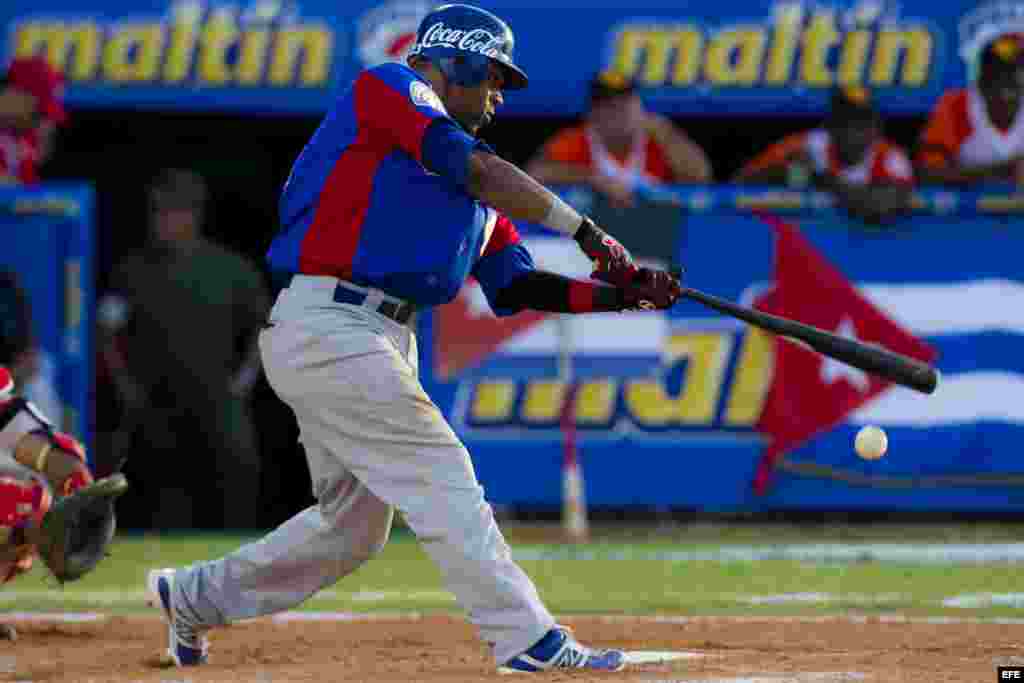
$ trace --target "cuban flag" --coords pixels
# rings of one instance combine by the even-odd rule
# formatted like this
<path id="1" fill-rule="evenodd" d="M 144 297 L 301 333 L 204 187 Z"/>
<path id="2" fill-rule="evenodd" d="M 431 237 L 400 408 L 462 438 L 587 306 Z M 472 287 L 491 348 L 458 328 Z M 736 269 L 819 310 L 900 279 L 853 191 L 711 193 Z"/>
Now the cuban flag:
<path id="1" fill-rule="evenodd" d="M 932 396 L 894 385 L 776 337 L 772 383 L 757 427 L 769 437 L 752 482 L 756 490 L 778 501 L 799 500 L 804 505 L 837 507 L 872 500 L 880 509 L 904 498 L 918 507 L 1000 508 L 1009 501 L 1006 491 L 1024 481 L 1024 461 L 1018 454 L 1024 432 L 1024 361 L 1019 351 L 1024 341 L 1024 284 L 1020 262 L 1024 239 L 993 218 L 918 215 L 885 229 L 868 229 L 829 211 L 783 219 L 748 212 L 714 215 L 688 222 L 683 256 L 689 285 L 862 341 L 878 343 L 894 351 L 935 364 L 943 378 Z M 852 448 L 856 430 L 869 423 L 884 428 L 889 436 L 889 454 L 875 462 L 859 459 Z M 690 317 L 717 315 L 681 306 L 674 314 Z"/>
<path id="2" fill-rule="evenodd" d="M 755 308 L 820 328 L 864 343 L 877 344 L 892 351 L 929 363 L 935 360 L 936 352 L 859 291 L 802 236 L 796 227 L 767 214 L 758 214 L 775 233 L 774 276 L 772 286 L 754 301 Z M 759 463 L 754 481 L 755 492 L 763 494 L 769 485 L 772 468 L 786 452 L 802 444 L 815 435 L 839 424 L 854 412 L 869 405 L 892 388 L 891 382 L 824 356 L 800 344 L 777 337 L 773 345 L 773 374 L 757 429 L 769 435 L 770 441 Z M 922 404 L 921 396 L 910 396 L 905 399 Z"/>

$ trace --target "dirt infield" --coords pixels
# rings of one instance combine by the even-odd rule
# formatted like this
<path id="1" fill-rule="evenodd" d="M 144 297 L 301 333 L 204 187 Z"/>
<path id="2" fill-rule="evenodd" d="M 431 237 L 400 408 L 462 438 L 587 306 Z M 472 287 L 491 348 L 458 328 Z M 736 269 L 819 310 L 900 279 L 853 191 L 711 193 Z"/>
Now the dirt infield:
<path id="1" fill-rule="evenodd" d="M 164 638 L 163 622 L 149 617 L 112 617 L 84 623 L 17 622 L 18 641 L 0 643 L 0 681 L 97 683 L 104 682 L 221 683 L 240 681 L 266 683 L 361 681 L 386 682 L 467 682 L 500 680 L 470 627 L 457 618 L 442 616 L 411 618 L 386 617 L 369 620 L 311 620 L 290 621 L 254 620 L 217 631 L 212 636 L 211 664 L 198 670 L 161 669 L 158 657 Z M 677 618 L 581 617 L 564 619 L 586 642 L 641 651 L 687 651 L 701 656 L 670 663 L 630 667 L 625 673 L 600 676 L 560 674 L 541 677 L 554 681 L 613 680 L 653 683 L 712 681 L 719 683 L 823 683 L 845 681 L 912 681 L 982 683 L 994 680 L 997 664 L 1024 663 L 1024 625 L 964 622 L 934 623 L 885 619 L 795 618 Z"/>

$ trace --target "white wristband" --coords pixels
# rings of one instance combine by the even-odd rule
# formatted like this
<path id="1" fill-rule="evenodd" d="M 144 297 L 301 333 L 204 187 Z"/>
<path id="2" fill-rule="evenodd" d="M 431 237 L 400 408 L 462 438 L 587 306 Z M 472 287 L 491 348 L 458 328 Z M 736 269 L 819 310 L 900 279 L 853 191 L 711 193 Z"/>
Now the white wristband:
<path id="1" fill-rule="evenodd" d="M 551 207 L 545 218 L 541 221 L 543 225 L 568 235 L 573 235 L 580 226 L 583 220 L 582 216 L 574 209 L 558 197 L 553 195 L 553 202 Z"/>

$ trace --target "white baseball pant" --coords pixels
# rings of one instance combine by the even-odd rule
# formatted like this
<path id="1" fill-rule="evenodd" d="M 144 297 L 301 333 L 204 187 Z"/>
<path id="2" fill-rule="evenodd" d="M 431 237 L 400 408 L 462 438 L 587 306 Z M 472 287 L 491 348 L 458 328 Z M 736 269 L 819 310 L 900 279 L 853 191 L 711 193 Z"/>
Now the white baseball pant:
<path id="1" fill-rule="evenodd" d="M 532 582 L 513 560 L 476 477 L 468 452 L 419 383 L 416 340 L 412 331 L 366 307 L 335 303 L 331 297 L 338 281 L 331 277 L 297 276 L 279 296 L 258 342 L 270 385 L 296 416 L 318 504 L 296 515 L 260 541 L 245 546 L 223 558 L 177 571 L 175 601 L 202 627 L 288 610 L 351 572 L 382 549 L 389 535 L 393 507 L 398 509 L 444 577 L 445 582 L 500 664 L 531 647 L 555 624 Z"/>

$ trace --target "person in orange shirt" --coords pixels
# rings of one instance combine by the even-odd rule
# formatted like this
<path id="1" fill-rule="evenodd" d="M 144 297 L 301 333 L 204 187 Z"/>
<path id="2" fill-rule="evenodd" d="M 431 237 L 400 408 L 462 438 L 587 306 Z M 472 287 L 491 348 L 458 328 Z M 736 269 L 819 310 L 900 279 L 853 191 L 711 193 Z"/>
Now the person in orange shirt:
<path id="1" fill-rule="evenodd" d="M 735 182 L 749 184 L 779 184 L 799 189 L 813 187 L 833 192 L 840 204 L 856 217 L 868 222 L 877 223 L 906 210 L 910 204 L 914 176 L 909 158 L 903 150 L 883 137 L 880 115 L 873 104 L 870 92 L 862 87 L 838 87 L 831 92 L 829 116 L 821 127 L 791 135 L 776 143 L 746 164 L 735 177 Z"/>
<path id="2" fill-rule="evenodd" d="M 68 116 L 62 104 L 63 78 L 43 57 L 14 58 L 0 81 L 0 184 L 33 184 L 39 181 L 39 168 L 51 155 L 57 126 L 65 124 Z"/>
<path id="3" fill-rule="evenodd" d="M 583 124 L 557 132 L 527 165 L 526 170 L 541 183 L 553 185 L 588 185 L 605 195 L 616 206 L 632 206 L 637 190 L 666 183 L 706 183 L 712 180 L 712 167 L 704 152 L 667 118 L 646 111 L 633 82 L 613 72 L 605 72 L 595 77 L 590 86 L 590 108 Z"/>
<path id="4" fill-rule="evenodd" d="M 936 106 L 921 137 L 915 159 L 919 176 L 925 183 L 964 184 L 991 181 L 1014 182 L 1018 185 L 1024 185 L 1024 60 L 1024 33 L 998 36 L 983 49 L 979 58 L 977 80 L 966 88 L 952 90 L 944 94 Z"/>

